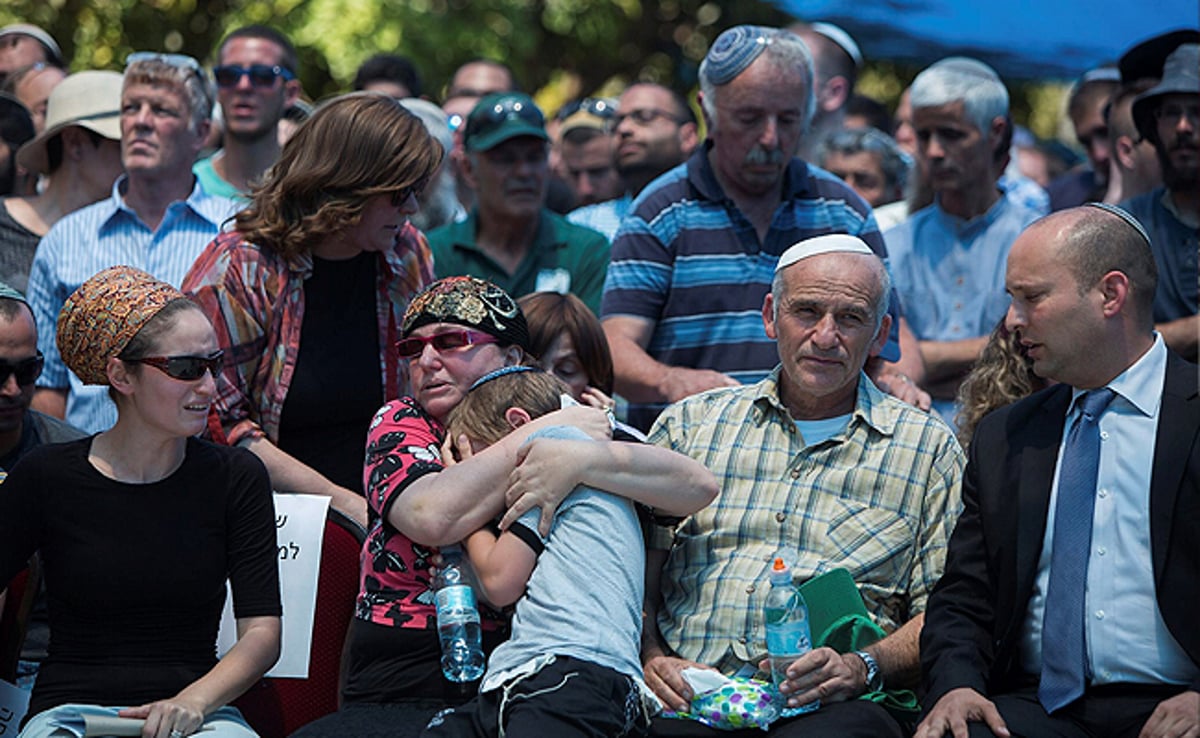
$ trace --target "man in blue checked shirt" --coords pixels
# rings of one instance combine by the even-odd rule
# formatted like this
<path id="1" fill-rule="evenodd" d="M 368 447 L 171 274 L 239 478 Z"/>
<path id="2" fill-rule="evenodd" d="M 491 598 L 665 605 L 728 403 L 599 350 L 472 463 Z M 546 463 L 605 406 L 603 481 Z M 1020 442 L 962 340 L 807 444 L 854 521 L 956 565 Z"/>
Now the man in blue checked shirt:
<path id="1" fill-rule="evenodd" d="M 126 173 L 115 181 L 111 197 L 62 218 L 40 242 L 31 270 L 27 298 L 35 316 L 45 365 L 33 402 L 34 408 L 60 418 L 89 433 L 109 428 L 116 419 L 115 407 L 101 386 L 85 386 L 63 363 L 55 341 L 57 316 L 64 301 L 78 286 L 98 271 L 114 265 L 132 265 L 178 287 L 202 249 L 216 236 L 223 221 L 237 210 L 233 201 L 207 195 L 191 172 L 208 130 L 213 103 L 212 87 L 199 64 L 189 56 L 137 52 L 129 57 L 124 76 L 121 101 L 121 158 Z"/>

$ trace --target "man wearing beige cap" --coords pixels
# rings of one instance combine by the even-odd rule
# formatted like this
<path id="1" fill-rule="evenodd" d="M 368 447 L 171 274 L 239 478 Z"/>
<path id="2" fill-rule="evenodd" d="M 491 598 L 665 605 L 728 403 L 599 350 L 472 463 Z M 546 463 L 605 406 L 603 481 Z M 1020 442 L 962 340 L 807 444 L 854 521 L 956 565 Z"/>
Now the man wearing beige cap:
<path id="1" fill-rule="evenodd" d="M 121 171 L 119 113 L 122 77 L 119 73 L 107 71 L 83 71 L 68 77 L 54 89 L 47 104 L 46 130 L 17 150 L 17 163 L 26 170 L 45 176 L 46 184 L 40 195 L 8 198 L 0 201 L 0 280 L 22 291 L 26 288 L 30 268 L 38 242 L 61 217 L 104 197 Z"/>
<path id="2" fill-rule="evenodd" d="M 862 370 L 870 357 L 878 355 L 888 340 L 890 280 L 883 261 L 862 238 L 846 234 L 828 234 L 799 241 L 779 255 L 771 288 L 761 307 L 761 322 L 777 353 L 778 364 L 763 381 L 694 395 L 666 408 L 650 431 L 649 442 L 689 455 L 715 472 L 722 488 L 713 504 L 671 528 L 656 528 L 650 539 L 642 656 L 646 682 L 671 710 L 686 708 L 693 691 L 682 672 L 689 667 L 746 675 L 762 669 L 767 648 L 762 622 L 768 572 L 776 555 L 786 555 L 797 584 L 836 568 L 847 570 L 863 600 L 852 605 L 873 635 L 833 648 L 822 644 L 823 633 L 812 632 L 814 649 L 790 663 L 780 690 L 793 708 L 820 701 L 819 709 L 773 725 L 768 735 L 792 738 L 811 736 L 898 736 L 902 732 L 881 704 L 900 705 L 883 693 L 913 687 L 918 671 L 917 645 L 926 599 L 942 572 L 946 544 L 958 513 L 964 455 L 949 429 L 936 418 L 881 392 Z M 718 733 L 688 720 L 655 720 L 652 736 L 712 736 Z M 915 716 L 915 700 L 907 696 L 908 714 Z"/>
<path id="3" fill-rule="evenodd" d="M 576 110 L 563 118 L 559 131 L 559 145 L 563 175 L 575 198 L 576 207 L 586 206 L 619 197 L 623 189 L 615 166 L 613 124 L 617 110 L 615 100 L 607 98 L 587 98 L 579 103 Z"/>

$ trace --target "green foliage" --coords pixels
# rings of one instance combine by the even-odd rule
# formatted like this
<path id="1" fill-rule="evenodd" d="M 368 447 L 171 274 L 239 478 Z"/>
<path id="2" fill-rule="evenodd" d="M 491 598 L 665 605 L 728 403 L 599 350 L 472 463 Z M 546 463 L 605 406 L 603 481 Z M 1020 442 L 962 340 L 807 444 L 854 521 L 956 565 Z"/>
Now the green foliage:
<path id="1" fill-rule="evenodd" d="M 308 96 L 318 98 L 346 90 L 358 65 L 373 53 L 388 52 L 411 56 L 422 73 L 429 96 L 437 98 L 453 70 L 467 58 L 488 57 L 509 62 L 525 89 L 538 91 L 552 82 L 566 96 L 588 94 L 615 80 L 653 79 L 686 91 L 694 84 L 696 67 L 712 38 L 725 27 L 739 23 L 786 24 L 791 19 L 765 0 L 714 3 L 710 0 L 48 0 L 6 0 L 0 11 L 0 23 L 27 21 L 45 28 L 60 42 L 72 69 L 99 68 L 120 69 L 127 54 L 137 49 L 187 53 L 207 62 L 224 32 L 248 23 L 265 23 L 286 32 L 300 50 L 302 79 Z"/>

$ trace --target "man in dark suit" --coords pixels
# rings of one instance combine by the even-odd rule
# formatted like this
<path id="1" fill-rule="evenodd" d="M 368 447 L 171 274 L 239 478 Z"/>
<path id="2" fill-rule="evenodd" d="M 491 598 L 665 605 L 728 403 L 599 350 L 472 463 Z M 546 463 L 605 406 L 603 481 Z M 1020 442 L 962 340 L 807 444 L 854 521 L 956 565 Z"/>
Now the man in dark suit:
<path id="1" fill-rule="evenodd" d="M 1157 277 L 1147 235 L 1128 214 L 1110 206 L 1091 205 L 1062 211 L 1035 222 L 1015 242 L 1007 262 L 1006 285 L 1013 302 L 1006 317 L 1041 376 L 1061 383 L 985 417 L 973 438 L 963 491 L 964 510 L 950 542 L 945 573 L 929 600 L 921 643 L 927 712 L 917 732 L 917 738 L 984 736 L 1200 736 L 1200 628 L 1196 628 L 1200 586 L 1200 397 L 1197 392 L 1197 367 L 1171 353 L 1153 328 L 1152 305 Z"/>

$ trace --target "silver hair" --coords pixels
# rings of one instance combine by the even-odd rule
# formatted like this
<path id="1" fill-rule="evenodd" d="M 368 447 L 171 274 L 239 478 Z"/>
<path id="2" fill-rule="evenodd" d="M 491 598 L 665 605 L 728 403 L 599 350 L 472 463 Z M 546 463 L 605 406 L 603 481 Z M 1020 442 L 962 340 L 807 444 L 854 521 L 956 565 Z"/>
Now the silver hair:
<path id="1" fill-rule="evenodd" d="M 872 297 L 871 314 L 875 333 L 877 334 L 888 311 L 890 303 L 892 288 L 892 281 L 886 263 L 875 255 L 871 260 L 876 272 L 878 289 Z M 772 321 L 777 319 L 778 307 L 783 297 L 783 276 L 789 266 L 776 272 L 773 278 L 771 286 L 772 302 Z"/>
<path id="2" fill-rule="evenodd" d="M 913 161 L 907 153 L 900 149 L 892 137 L 874 128 L 839 129 L 823 140 L 818 150 L 817 161 L 822 163 L 830 153 L 834 153 L 849 156 L 864 152 L 878 155 L 887 187 L 904 187 Z"/>
<path id="3" fill-rule="evenodd" d="M 764 30 L 770 31 L 771 36 L 765 49 L 759 57 L 768 59 L 776 68 L 796 70 L 801 76 L 805 91 L 801 109 L 803 124 L 803 131 L 807 131 L 816 108 L 814 84 L 814 64 L 812 56 L 807 46 L 799 36 L 786 30 L 773 28 Z M 699 69 L 699 86 L 702 93 L 701 102 L 710 133 L 716 130 L 717 89 L 721 86 L 713 84 L 708 75 L 708 60 L 706 56 Z"/>
<path id="4" fill-rule="evenodd" d="M 169 63 L 158 59 L 145 59 L 130 63 L 126 68 L 124 74 L 124 85 L 137 84 L 168 85 L 181 90 L 189 110 L 189 130 L 194 134 L 204 122 L 211 120 L 215 99 L 215 90 L 207 77 L 199 67 L 193 68 L 189 66 Z"/>
<path id="5" fill-rule="evenodd" d="M 950 57 L 937 62 L 920 73 L 911 86 L 910 103 L 913 110 L 920 108 L 937 107 L 963 101 L 966 118 L 981 132 L 987 135 L 995 118 L 1006 118 L 1009 111 L 1009 94 L 997 73 L 989 66 L 979 61 L 965 57 Z"/>

